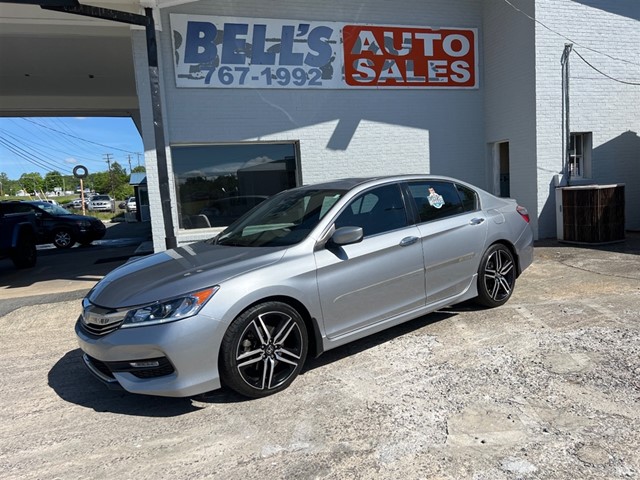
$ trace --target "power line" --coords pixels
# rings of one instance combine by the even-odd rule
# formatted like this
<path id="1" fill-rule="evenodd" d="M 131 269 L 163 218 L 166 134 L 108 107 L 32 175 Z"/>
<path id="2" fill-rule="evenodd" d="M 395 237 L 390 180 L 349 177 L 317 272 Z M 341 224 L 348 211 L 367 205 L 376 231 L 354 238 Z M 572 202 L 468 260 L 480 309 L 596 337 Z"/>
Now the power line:
<path id="1" fill-rule="evenodd" d="M 640 86 L 640 83 L 626 81 L 617 79 L 603 72 L 594 66 L 585 59 L 577 50 L 573 49 L 573 52 L 584 62 L 590 67 L 597 72 L 606 77 L 612 80 L 620 83 L 629 85 Z"/>
<path id="2" fill-rule="evenodd" d="M 21 149 L 10 142 L 8 142 L 4 139 L 0 138 L 0 144 L 16 155 L 22 158 L 29 163 L 48 172 L 54 170 L 58 170 L 58 167 L 53 168 L 45 164 L 42 160 L 38 160 L 29 156 L 28 152 L 20 151 Z"/>
<path id="3" fill-rule="evenodd" d="M 74 131 L 68 126 L 59 118 L 52 117 L 47 119 L 51 123 L 55 125 L 61 125 L 62 130 L 68 133 L 69 140 L 69 145 L 72 145 L 89 154 L 98 156 L 102 150 L 102 148 L 98 149 L 92 145 L 86 145 L 85 140 L 79 141 L 75 139 L 79 135 L 75 135 Z"/>
<path id="4" fill-rule="evenodd" d="M 134 152 L 107 145 L 96 142 L 89 140 L 84 139 L 80 137 L 70 134 L 61 131 L 45 125 L 39 123 L 24 117 L 21 117 L 23 120 L 47 129 L 54 131 L 63 135 L 71 137 L 85 142 L 94 144 L 103 147 L 107 148 L 121 151 L 127 153 L 135 154 L 137 152 Z"/>
<path id="5" fill-rule="evenodd" d="M 531 16 L 511 3 L 511 0 L 502 0 L 509 5 L 515 10 L 541 26 L 551 32 L 580 47 L 591 51 L 598 54 L 603 55 L 613 60 L 622 62 L 637 66 L 640 66 L 640 64 L 624 59 L 615 57 L 609 54 L 597 50 L 581 44 L 568 37 L 557 31 L 549 27 L 545 24 L 539 20 Z"/>
<path id="6" fill-rule="evenodd" d="M 27 145 L 32 149 L 46 155 L 46 154 L 43 150 L 36 148 L 36 146 L 44 148 L 64 154 L 64 155 L 85 161 L 100 162 L 100 160 L 93 159 L 85 157 L 56 148 L 50 144 L 44 144 L 31 140 L 29 140 L 21 136 L 14 134 L 7 130 L 0 128 L 0 132 L 17 142 L 21 142 L 26 147 Z"/>

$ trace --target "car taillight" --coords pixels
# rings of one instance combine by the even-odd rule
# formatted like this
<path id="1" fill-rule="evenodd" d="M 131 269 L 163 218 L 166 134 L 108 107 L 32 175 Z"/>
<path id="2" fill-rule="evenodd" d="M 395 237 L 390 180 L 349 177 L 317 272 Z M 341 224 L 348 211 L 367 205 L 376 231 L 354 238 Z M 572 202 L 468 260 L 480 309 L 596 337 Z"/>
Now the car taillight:
<path id="1" fill-rule="evenodd" d="M 526 208 L 522 206 L 518 205 L 516 209 L 518 213 L 522 216 L 524 220 L 528 223 L 530 222 L 530 217 Z"/>

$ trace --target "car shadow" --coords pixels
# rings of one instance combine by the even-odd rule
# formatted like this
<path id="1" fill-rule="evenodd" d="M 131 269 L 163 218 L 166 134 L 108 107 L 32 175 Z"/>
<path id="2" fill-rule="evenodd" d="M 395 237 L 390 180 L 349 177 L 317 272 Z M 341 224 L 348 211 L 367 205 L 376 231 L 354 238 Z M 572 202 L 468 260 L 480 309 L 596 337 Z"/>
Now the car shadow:
<path id="1" fill-rule="evenodd" d="M 132 394 L 121 390 L 110 390 L 90 373 L 83 364 L 81 349 L 75 349 L 65 354 L 50 370 L 48 376 L 48 384 L 60 398 L 68 402 L 91 409 L 97 412 L 106 412 L 136 416 L 157 417 L 173 417 L 187 414 L 204 408 L 193 403 L 223 404 L 248 402 L 252 400 L 244 397 L 225 387 L 191 397 L 181 398 L 162 397 Z M 470 302 L 466 302 L 455 307 L 440 310 L 329 351 L 317 358 L 309 358 L 300 375 L 376 347 L 389 341 L 427 326 L 455 316 L 462 311 L 481 308 Z"/>
<path id="2" fill-rule="evenodd" d="M 150 417 L 175 417 L 196 411 L 202 408 L 193 404 L 189 398 L 172 398 L 130 394 L 125 391 L 110 390 L 93 376 L 83 364 L 81 349 L 75 349 L 65 354 L 50 370 L 48 374 L 48 384 L 60 398 L 68 402 L 100 412 L 107 412 L 111 413 Z"/>

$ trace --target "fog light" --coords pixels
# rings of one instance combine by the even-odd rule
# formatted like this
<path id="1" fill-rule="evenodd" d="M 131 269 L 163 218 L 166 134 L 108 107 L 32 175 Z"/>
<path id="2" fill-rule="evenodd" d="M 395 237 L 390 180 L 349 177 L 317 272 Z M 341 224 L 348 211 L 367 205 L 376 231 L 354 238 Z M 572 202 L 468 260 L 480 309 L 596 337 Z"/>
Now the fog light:
<path id="1" fill-rule="evenodd" d="M 154 360 L 152 361 L 144 361 L 130 362 L 129 365 L 134 368 L 152 368 L 160 366 L 159 361 Z"/>

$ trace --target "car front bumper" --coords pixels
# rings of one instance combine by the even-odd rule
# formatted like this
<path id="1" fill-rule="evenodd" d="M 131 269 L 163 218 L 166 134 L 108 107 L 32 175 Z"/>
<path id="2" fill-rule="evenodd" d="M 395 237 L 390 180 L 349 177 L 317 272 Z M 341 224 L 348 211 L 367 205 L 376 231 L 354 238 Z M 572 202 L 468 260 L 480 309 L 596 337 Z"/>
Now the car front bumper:
<path id="1" fill-rule="evenodd" d="M 100 240 L 105 236 L 106 232 L 106 227 L 101 222 L 100 225 L 93 225 L 90 227 L 80 227 L 78 231 L 78 236 L 77 241 L 81 242 L 86 241 Z"/>
<path id="2" fill-rule="evenodd" d="M 113 388 L 119 386 L 130 393 L 175 397 L 186 397 L 217 389 L 221 386 L 218 369 L 218 352 L 225 329 L 221 323 L 205 315 L 198 315 L 166 324 L 130 328 L 120 328 L 113 332 L 103 336 L 89 335 L 82 327 L 80 317 L 76 323 L 75 330 L 80 348 L 85 353 L 84 360 L 85 364 L 96 377 Z"/>

